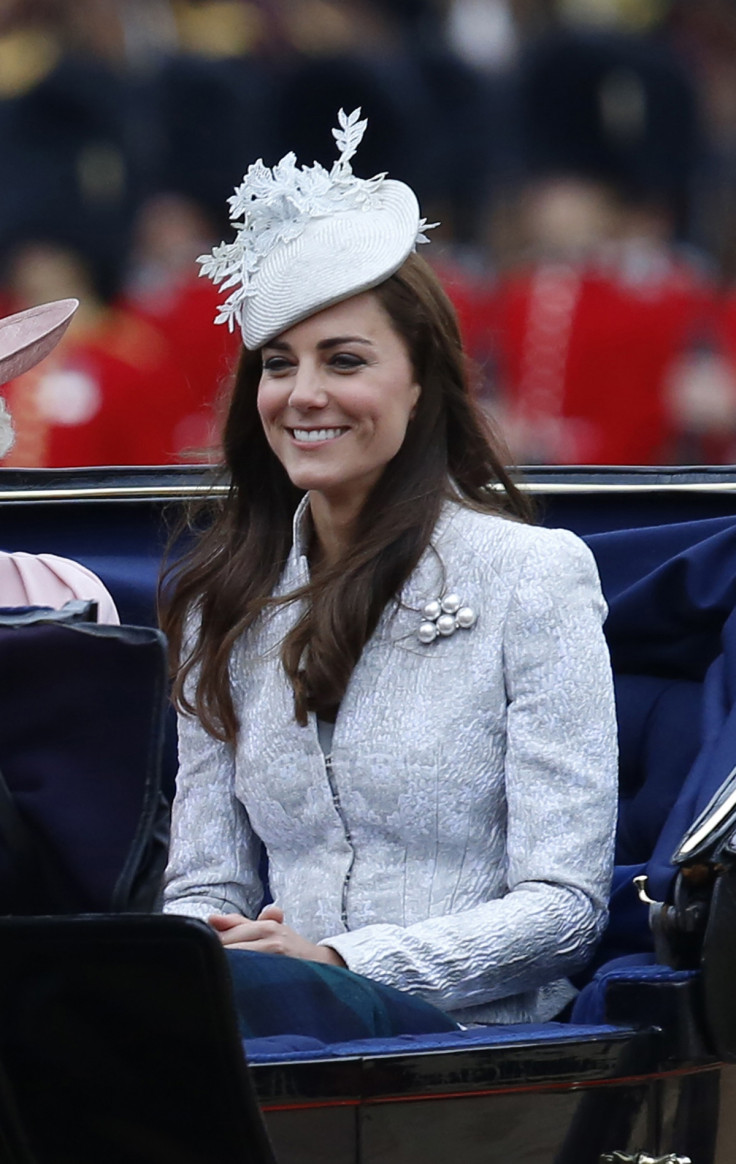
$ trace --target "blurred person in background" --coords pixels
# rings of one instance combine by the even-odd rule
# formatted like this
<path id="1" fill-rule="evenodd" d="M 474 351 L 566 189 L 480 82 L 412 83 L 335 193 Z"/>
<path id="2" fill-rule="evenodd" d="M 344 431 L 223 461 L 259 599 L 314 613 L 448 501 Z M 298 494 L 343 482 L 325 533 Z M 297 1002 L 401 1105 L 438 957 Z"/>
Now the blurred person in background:
<path id="1" fill-rule="evenodd" d="M 37 238 L 18 245 L 10 257 L 6 284 L 16 311 L 33 303 L 72 294 L 80 296 L 81 305 L 68 331 L 48 359 L 10 382 L 4 391 L 16 426 L 16 441 L 5 462 L 7 466 L 42 467 L 127 464 L 132 465 L 165 464 L 178 460 L 193 431 L 186 423 L 186 401 L 182 401 L 181 386 L 185 379 L 179 356 L 159 329 L 134 312 L 105 301 L 95 283 L 93 265 L 85 254 L 52 240 Z"/>
<path id="2" fill-rule="evenodd" d="M 669 7 L 664 30 L 670 44 L 678 51 L 698 86 L 707 135 L 707 151 L 698 186 L 694 226 L 695 237 L 712 257 L 719 275 L 720 290 L 710 342 L 693 352 L 689 367 L 683 367 L 674 388 L 691 410 L 694 428 L 702 430 L 703 461 L 736 463 L 736 429 L 733 418 L 736 371 L 736 69 L 736 7 L 731 0 L 702 0 L 697 4 L 674 0 Z M 714 354 L 722 359 L 716 365 Z"/>
<path id="3" fill-rule="evenodd" d="M 705 265 L 677 242 L 687 233 L 691 190 L 700 138 L 695 94 L 677 58 L 665 47 L 615 34 L 556 32 L 540 39 L 522 60 L 520 93 L 527 175 L 518 205 L 517 226 L 527 248 L 522 260 L 502 275 L 495 299 L 495 325 L 501 404 L 513 453 L 523 461 L 538 463 L 647 464 L 681 460 L 707 446 L 710 430 L 736 429 L 736 391 L 724 400 L 724 359 L 713 347 L 715 281 Z M 718 404 L 707 424 L 708 406 L 691 408 L 709 392 Z M 697 389 L 683 391 L 683 382 L 698 371 Z"/>
<path id="4" fill-rule="evenodd" d="M 23 4 L 6 2 L 0 11 L 0 145 L 7 173 L 0 190 L 0 250 L 6 274 L 5 291 L 10 307 L 17 311 L 39 302 L 76 295 L 84 302 L 71 327 L 47 364 L 33 368 L 7 386 L 7 396 L 15 416 L 17 440 L 5 463 L 28 466 L 110 463 L 121 460 L 112 435 L 113 423 L 102 425 L 99 418 L 113 397 L 127 397 L 132 405 L 139 399 L 142 362 L 157 360 L 155 354 L 140 355 L 148 343 L 125 334 L 125 319 L 114 317 L 106 308 L 117 289 L 120 268 L 129 244 L 131 224 L 147 164 L 147 134 L 142 130 L 136 92 L 124 70 L 124 29 L 112 0 L 83 0 L 73 6 L 45 0 Z M 122 428 L 118 444 L 134 462 L 143 451 L 141 441 L 126 442 Z"/>
<path id="5" fill-rule="evenodd" d="M 0 141 L 4 178 L 0 191 L 0 251 L 7 253 L 19 239 L 42 233 L 64 240 L 72 247 L 93 255 L 98 279 L 111 291 L 130 242 L 130 231 L 136 206 L 144 191 L 154 146 L 143 112 L 142 94 L 124 67 L 122 23 L 115 18 L 117 6 L 109 0 L 81 0 L 73 5 L 46 0 L 32 0 L 28 5 L 6 2 L 0 12 Z"/>
<path id="6" fill-rule="evenodd" d="M 219 406 L 229 392 L 239 349 L 236 339 L 226 328 L 212 329 L 211 322 L 217 306 L 217 293 L 210 281 L 198 277 L 197 257 L 211 248 L 218 236 L 205 208 L 183 194 L 162 192 L 149 198 L 139 210 L 123 293 L 117 304 L 151 327 L 164 339 L 170 354 L 167 399 L 169 442 L 166 459 L 210 458 L 215 448 Z M 175 376 L 175 366 L 179 366 L 180 374 Z"/>
<path id="7" fill-rule="evenodd" d="M 736 6 L 732 0 L 701 0 L 696 4 L 681 0 L 670 0 L 661 34 L 678 54 L 696 85 L 703 114 L 705 147 L 693 216 L 693 232 L 700 244 L 713 258 L 726 284 L 736 279 L 736 69 Z"/>
<path id="8" fill-rule="evenodd" d="M 126 425 L 87 421 L 34 444 L 36 463 L 174 461 L 209 443 L 215 397 L 227 381 L 230 353 L 220 336 L 211 335 L 209 289 L 183 273 L 189 257 L 223 233 L 223 201 L 238 181 L 242 156 L 274 158 L 294 143 L 300 156 L 325 160 L 313 130 L 341 104 L 371 108 L 373 134 L 366 146 L 366 173 L 384 165 L 418 190 L 431 218 L 443 223 L 432 260 L 458 310 L 467 348 L 480 366 L 485 402 L 505 408 L 519 458 L 534 461 L 644 462 L 735 459 L 736 295 L 716 295 L 715 273 L 680 245 L 698 242 L 729 285 L 736 269 L 732 251 L 736 122 L 731 60 L 736 24 L 732 0 L 595 0 L 265 0 L 0 0 L 0 147 L 5 163 L 0 202 L 0 252 L 9 258 L 24 239 L 59 245 L 72 254 L 82 282 L 64 292 L 86 298 L 91 265 L 96 296 L 108 305 L 105 327 L 95 333 L 95 358 L 127 376 L 130 409 L 143 390 L 159 436 L 123 437 Z M 146 361 L 159 368 L 155 389 L 140 367 Z M 152 337 L 145 360 L 133 335 Z"/>

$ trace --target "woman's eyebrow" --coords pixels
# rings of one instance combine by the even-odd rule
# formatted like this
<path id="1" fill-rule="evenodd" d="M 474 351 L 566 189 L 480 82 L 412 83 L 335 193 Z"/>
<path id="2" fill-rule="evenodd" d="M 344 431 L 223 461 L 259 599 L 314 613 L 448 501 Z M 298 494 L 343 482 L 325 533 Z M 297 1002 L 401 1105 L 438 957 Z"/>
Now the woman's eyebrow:
<path id="1" fill-rule="evenodd" d="M 316 346 L 318 351 L 324 350 L 347 343 L 360 343 L 369 346 L 374 346 L 373 342 L 364 337 L 358 336 L 344 335 L 346 336 L 331 337 L 318 342 Z M 269 349 L 284 352 L 288 352 L 292 350 L 290 345 L 284 340 L 275 339 L 265 343 L 263 346 L 264 351 Z"/>
<path id="2" fill-rule="evenodd" d="M 348 343 L 357 343 L 373 347 L 373 342 L 365 337 L 346 335 L 345 336 L 331 337 L 318 342 L 316 346 L 318 351 L 322 351 Z M 281 352 L 291 352 L 291 347 L 286 341 L 275 339 L 264 344 L 262 351 L 273 350 Z"/>
<path id="3" fill-rule="evenodd" d="M 329 348 L 347 343 L 359 343 L 370 346 L 374 346 L 371 340 L 364 337 L 358 336 L 345 335 L 327 339 L 320 341 L 317 345 L 317 350 L 324 350 Z"/>

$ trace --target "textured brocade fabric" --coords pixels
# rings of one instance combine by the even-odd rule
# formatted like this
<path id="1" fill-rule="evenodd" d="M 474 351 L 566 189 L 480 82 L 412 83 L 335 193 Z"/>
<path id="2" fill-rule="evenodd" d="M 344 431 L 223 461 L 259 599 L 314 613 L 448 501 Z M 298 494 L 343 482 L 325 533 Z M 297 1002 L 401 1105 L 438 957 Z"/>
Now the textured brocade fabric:
<path id="1" fill-rule="evenodd" d="M 482 514 L 448 501 L 429 548 L 395 604 L 386 609 L 355 670 L 336 721 L 329 772 L 312 719 L 302 728 L 293 719 L 292 693 L 278 660 L 278 646 L 296 611 L 282 607 L 237 647 L 231 664 L 241 729 L 236 750 L 214 741 L 191 717 L 180 718 L 180 765 L 165 909 L 202 917 L 218 911 L 256 915 L 263 892 L 257 872 L 262 841 L 268 853 L 271 892 L 298 933 L 336 948 L 351 970 L 423 997 L 463 1022 L 541 1021 L 553 1016 L 575 992 L 565 978 L 585 964 L 604 926 L 613 855 L 617 772 L 616 731 L 610 666 L 602 629 L 605 610 L 592 554 L 576 536 Z M 425 645 L 416 636 L 424 603 L 452 590 L 479 614 L 475 625 Z M 293 551 L 278 590 L 287 594 L 304 580 L 308 568 L 299 546 L 300 512 Z"/>

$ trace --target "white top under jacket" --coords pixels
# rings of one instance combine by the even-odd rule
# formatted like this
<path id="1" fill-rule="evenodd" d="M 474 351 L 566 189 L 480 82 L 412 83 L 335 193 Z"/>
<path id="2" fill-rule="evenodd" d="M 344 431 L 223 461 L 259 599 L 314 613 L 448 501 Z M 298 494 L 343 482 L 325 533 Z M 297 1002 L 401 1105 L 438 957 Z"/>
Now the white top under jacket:
<path id="1" fill-rule="evenodd" d="M 610 663 L 601 627 L 606 613 L 593 556 L 571 532 L 539 528 L 446 502 L 431 543 L 396 603 L 387 606 L 352 675 L 335 724 L 330 764 L 320 748 L 314 715 L 303 728 L 294 720 L 292 691 L 279 660 L 279 643 L 296 616 L 293 604 L 277 609 L 235 647 L 231 668 L 240 731 L 236 749 L 210 738 L 194 717 L 179 717 L 180 759 L 165 910 L 205 918 L 216 911 L 257 915 L 263 892 L 258 873 L 260 839 L 268 852 L 271 893 L 295 931 L 336 949 L 351 970 L 425 998 L 462 1022 L 546 1021 L 575 993 L 566 977 L 584 965 L 603 929 L 610 883 L 617 798 L 617 745 Z M 452 591 L 479 614 L 475 625 L 424 645 L 417 636 L 425 602 Z M 301 537 L 306 499 L 295 516 L 295 542 L 277 591 L 286 594 L 309 578 Z"/>

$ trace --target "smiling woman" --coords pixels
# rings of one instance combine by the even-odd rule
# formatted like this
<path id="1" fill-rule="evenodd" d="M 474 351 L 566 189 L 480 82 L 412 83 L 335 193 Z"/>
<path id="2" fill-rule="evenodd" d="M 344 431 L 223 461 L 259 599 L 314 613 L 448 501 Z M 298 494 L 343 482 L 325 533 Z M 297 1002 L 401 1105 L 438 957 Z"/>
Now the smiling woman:
<path id="1" fill-rule="evenodd" d="M 335 132 L 342 154 L 329 174 L 319 167 L 297 170 L 291 155 L 270 171 L 257 162 L 232 200 L 233 214 L 244 218 L 235 242 L 215 249 L 204 268 L 231 290 L 220 319 L 238 322 L 245 343 L 222 439 L 231 488 L 164 589 L 163 624 L 171 643 L 181 751 L 165 908 L 208 919 L 228 948 L 244 1034 L 307 1033 L 330 1039 L 486 1022 L 552 1018 L 575 994 L 568 976 L 587 960 L 605 923 L 616 803 L 615 726 L 610 668 L 601 629 L 605 608 L 591 554 L 573 534 L 536 528 L 470 395 L 456 317 L 438 281 L 413 250 L 424 226 L 413 193 L 399 182 L 355 179 L 348 164 L 364 129 L 355 112 Z M 306 1031 L 283 979 L 321 993 Z M 262 850 L 268 860 L 268 886 L 262 881 Z"/>

